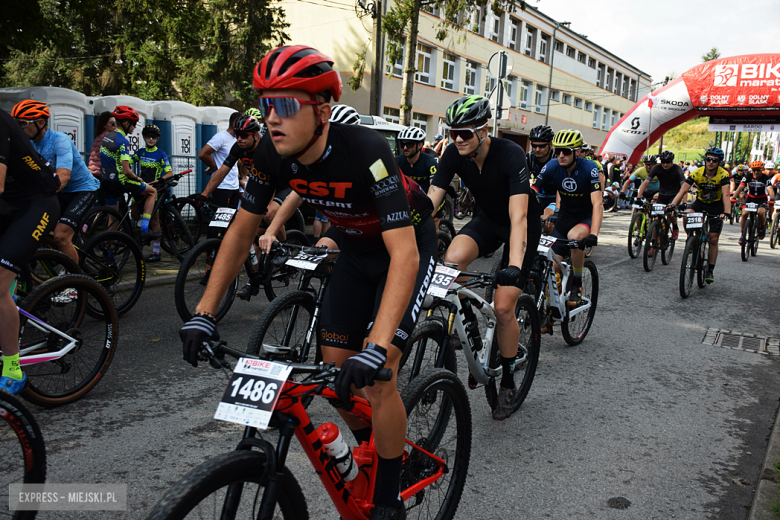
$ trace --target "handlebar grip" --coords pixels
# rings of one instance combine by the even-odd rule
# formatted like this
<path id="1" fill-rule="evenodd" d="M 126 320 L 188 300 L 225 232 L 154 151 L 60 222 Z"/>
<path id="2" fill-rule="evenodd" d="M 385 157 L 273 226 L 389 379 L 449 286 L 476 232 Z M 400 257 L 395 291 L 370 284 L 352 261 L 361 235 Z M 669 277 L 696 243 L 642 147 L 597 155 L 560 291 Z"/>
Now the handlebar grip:
<path id="1" fill-rule="evenodd" d="M 383 368 L 379 370 L 373 380 L 380 381 L 388 381 L 392 380 L 393 374 L 392 369 L 388 368 Z"/>
<path id="2" fill-rule="evenodd" d="M 189 173 L 193 171 L 192 169 L 187 169 L 189 170 L 185 170 L 181 172 L 179 172 L 179 175 L 183 175 Z"/>

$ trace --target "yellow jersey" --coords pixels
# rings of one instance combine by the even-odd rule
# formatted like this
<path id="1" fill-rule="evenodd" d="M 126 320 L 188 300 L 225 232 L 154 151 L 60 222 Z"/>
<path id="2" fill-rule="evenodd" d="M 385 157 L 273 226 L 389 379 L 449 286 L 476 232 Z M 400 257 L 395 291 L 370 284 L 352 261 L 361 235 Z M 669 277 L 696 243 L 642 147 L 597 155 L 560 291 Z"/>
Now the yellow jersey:
<path id="1" fill-rule="evenodd" d="M 729 186 L 730 176 L 729 172 L 721 167 L 719 167 L 716 173 L 712 178 L 706 176 L 705 167 L 701 167 L 692 172 L 685 182 L 691 185 L 696 185 L 697 189 L 697 194 L 696 199 L 704 203 L 713 203 L 722 201 L 722 186 Z"/>

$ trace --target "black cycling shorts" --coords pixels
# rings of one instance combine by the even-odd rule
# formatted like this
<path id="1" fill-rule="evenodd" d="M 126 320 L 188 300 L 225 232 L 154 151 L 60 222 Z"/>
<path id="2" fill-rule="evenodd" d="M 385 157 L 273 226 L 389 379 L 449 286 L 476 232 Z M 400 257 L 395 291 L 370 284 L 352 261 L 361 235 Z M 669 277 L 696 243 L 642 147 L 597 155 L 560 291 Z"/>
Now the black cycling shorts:
<path id="1" fill-rule="evenodd" d="M 560 239 L 568 240 L 568 234 L 572 228 L 578 225 L 586 226 L 590 235 L 592 224 L 592 215 L 590 214 L 586 217 L 582 216 L 562 214 L 559 213 L 559 217 L 551 236 Z M 553 251 L 560 256 L 566 256 L 570 250 L 570 247 L 555 243 L 553 246 Z"/>
<path id="2" fill-rule="evenodd" d="M 724 211 L 724 205 L 723 201 L 718 201 L 711 203 L 706 203 L 702 202 L 697 199 L 693 204 L 692 208 L 694 212 L 705 212 L 711 214 L 722 214 Z M 718 218 L 709 218 L 709 233 L 720 234 L 723 226 L 723 221 Z"/>
<path id="3" fill-rule="evenodd" d="M 658 197 L 654 202 L 658 204 L 663 204 L 667 205 L 671 203 L 674 199 L 677 194 L 665 195 L 663 195 L 659 193 Z"/>
<path id="4" fill-rule="evenodd" d="M 61 211 L 61 216 L 58 222 L 66 225 L 76 231 L 80 224 L 83 217 L 88 210 L 92 208 L 96 198 L 96 192 L 86 191 L 88 192 L 73 192 L 65 193 L 59 192 L 57 195 L 60 205 Z"/>
<path id="5" fill-rule="evenodd" d="M 483 212 L 478 212 L 469 223 L 464 226 L 459 233 L 470 237 L 478 244 L 480 258 L 496 251 L 503 243 L 508 245 L 511 233 L 511 224 L 501 225 L 494 224 Z M 522 273 L 527 276 L 534 264 L 537 249 L 542 232 L 541 218 L 528 218 L 526 236 L 527 247 L 521 268 Z M 508 246 L 505 246 L 505 255 L 508 259 Z"/>
<path id="6" fill-rule="evenodd" d="M 56 193 L 46 196 L 16 200 L 12 202 L 0 200 L 0 266 L 19 274 L 22 266 L 29 261 L 41 243 L 41 239 L 45 237 L 52 231 L 60 216 L 60 205 Z"/>
<path id="7" fill-rule="evenodd" d="M 225 207 L 237 209 L 240 197 L 240 192 L 238 189 L 232 190 L 217 188 L 211 195 L 214 203 L 219 207 Z"/>
<path id="8" fill-rule="evenodd" d="M 389 254 L 383 247 L 372 250 L 363 250 L 345 240 L 333 271 L 324 300 L 321 321 L 317 332 L 322 346 L 344 349 L 359 352 L 363 350 L 363 343 L 371 328 L 378 312 L 385 286 L 390 260 Z M 391 343 L 402 351 L 406 348 L 408 338 L 412 332 L 422 310 L 421 306 L 435 269 L 438 246 L 435 229 L 432 218 L 426 216 L 415 228 L 416 240 L 420 258 L 416 273 L 410 268 L 409 276 L 416 275 L 412 298 Z"/>

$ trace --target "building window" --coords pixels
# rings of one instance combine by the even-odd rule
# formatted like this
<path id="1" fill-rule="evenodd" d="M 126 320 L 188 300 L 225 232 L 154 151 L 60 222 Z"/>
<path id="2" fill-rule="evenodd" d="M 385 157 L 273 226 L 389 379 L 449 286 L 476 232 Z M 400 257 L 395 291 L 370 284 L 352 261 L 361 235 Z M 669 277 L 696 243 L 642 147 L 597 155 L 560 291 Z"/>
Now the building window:
<path id="1" fill-rule="evenodd" d="M 556 40 L 554 45 L 554 49 L 555 51 L 563 53 L 563 45 L 564 45 L 562 41 Z"/>
<path id="2" fill-rule="evenodd" d="M 627 97 L 628 93 L 628 79 L 624 77 L 622 83 L 621 96 L 623 97 Z"/>
<path id="3" fill-rule="evenodd" d="M 527 110 L 529 109 L 528 105 L 530 101 L 530 94 L 533 89 L 533 83 L 525 80 L 523 80 L 521 84 L 520 89 L 519 108 Z"/>
<path id="4" fill-rule="evenodd" d="M 618 119 L 618 113 L 613 111 L 612 113 L 611 122 L 610 128 L 614 126 L 616 123 Z"/>
<path id="5" fill-rule="evenodd" d="M 455 70 L 457 58 L 454 55 L 443 53 L 442 58 L 443 67 L 442 70 L 441 87 L 448 90 L 456 90 L 454 78 L 455 78 Z"/>
<path id="6" fill-rule="evenodd" d="M 613 92 L 615 94 L 619 94 L 620 79 L 620 75 L 616 71 L 614 79 Z"/>
<path id="7" fill-rule="evenodd" d="M 550 99 L 553 101 L 560 101 L 560 91 L 556 90 L 552 90 L 551 92 Z"/>
<path id="8" fill-rule="evenodd" d="M 417 63 L 416 67 L 417 71 L 415 75 L 415 80 L 425 84 L 431 84 L 430 72 L 431 68 L 432 48 L 422 44 L 417 44 Z"/>
<path id="9" fill-rule="evenodd" d="M 596 67 L 596 60 L 593 58 L 588 58 L 588 66 L 595 69 Z"/>
<path id="10" fill-rule="evenodd" d="M 505 91 L 504 96 L 510 100 L 510 104 L 513 108 L 517 106 L 515 98 L 517 78 L 513 76 L 509 76 L 504 82 L 504 87 Z"/>
<path id="11" fill-rule="evenodd" d="M 597 105 L 596 105 L 594 110 L 593 113 L 593 122 L 592 124 L 593 128 L 597 128 L 598 130 L 601 111 L 601 107 Z"/>
<path id="12" fill-rule="evenodd" d="M 519 32 L 519 23 L 515 20 L 510 18 L 509 21 L 510 21 L 509 40 L 507 43 L 508 47 L 513 50 L 517 50 L 517 40 Z"/>
<path id="13" fill-rule="evenodd" d="M 566 56 L 571 58 L 574 59 L 575 57 L 575 49 L 571 47 L 567 47 L 566 50 Z"/>
<path id="14" fill-rule="evenodd" d="M 400 56 L 396 62 L 392 64 L 388 61 L 386 68 L 386 74 L 390 74 L 392 72 L 394 76 L 401 77 L 403 73 L 403 64 L 405 52 L 405 41 L 403 41 L 399 44 L 401 52 Z"/>
<path id="15" fill-rule="evenodd" d="M 383 113 L 384 119 L 393 123 L 399 124 L 400 118 L 400 110 L 398 109 L 388 107 L 384 107 Z"/>
<path id="16" fill-rule="evenodd" d="M 422 129 L 427 135 L 428 116 L 423 114 L 417 113 L 413 113 L 412 122 L 412 126 Z"/>
<path id="17" fill-rule="evenodd" d="M 580 52 L 578 52 L 577 62 L 585 64 L 586 63 L 587 57 L 584 53 Z"/>
<path id="18" fill-rule="evenodd" d="M 604 107 L 602 119 L 602 123 L 601 127 L 604 131 L 608 130 L 608 124 L 609 120 L 610 110 Z"/>
<path id="19" fill-rule="evenodd" d="M 473 13 L 471 14 L 469 30 L 477 34 L 481 33 L 480 32 L 481 12 L 481 8 L 477 7 Z"/>
<path id="20" fill-rule="evenodd" d="M 473 95 L 476 93 L 477 79 L 477 72 L 479 65 L 470 61 L 466 61 L 466 73 L 464 89 L 464 95 Z"/>
<path id="21" fill-rule="evenodd" d="M 562 103 L 564 104 L 571 105 L 572 101 L 572 96 L 568 94 L 563 94 L 562 99 Z"/>
<path id="22" fill-rule="evenodd" d="M 534 57 L 535 39 L 536 29 L 531 27 L 527 26 L 527 31 L 525 43 L 525 48 L 523 52 L 528 56 L 532 58 Z"/>
<path id="23" fill-rule="evenodd" d="M 545 95 L 546 89 L 545 87 L 537 86 L 537 89 L 535 93 L 535 107 L 534 109 L 536 113 L 545 114 L 545 104 L 546 100 Z"/>
<path id="24" fill-rule="evenodd" d="M 539 61 L 546 62 L 546 58 L 549 44 L 549 37 L 546 35 L 542 35 L 540 44 L 539 57 Z"/>
<path id="25" fill-rule="evenodd" d="M 597 73 L 597 77 L 596 86 L 600 87 L 601 86 L 602 70 L 601 68 L 598 68 Z"/>
<path id="26" fill-rule="evenodd" d="M 493 77 L 489 74 L 486 75 L 485 88 L 485 92 L 483 96 L 488 97 L 495 87 L 496 85 L 496 78 Z"/>
<path id="27" fill-rule="evenodd" d="M 488 13 L 485 22 L 485 37 L 495 42 L 499 42 L 500 30 L 500 18 L 491 12 Z"/>
<path id="28" fill-rule="evenodd" d="M 585 101 L 584 105 L 584 109 L 587 111 L 592 111 L 593 107 L 592 103 L 588 101 Z"/>

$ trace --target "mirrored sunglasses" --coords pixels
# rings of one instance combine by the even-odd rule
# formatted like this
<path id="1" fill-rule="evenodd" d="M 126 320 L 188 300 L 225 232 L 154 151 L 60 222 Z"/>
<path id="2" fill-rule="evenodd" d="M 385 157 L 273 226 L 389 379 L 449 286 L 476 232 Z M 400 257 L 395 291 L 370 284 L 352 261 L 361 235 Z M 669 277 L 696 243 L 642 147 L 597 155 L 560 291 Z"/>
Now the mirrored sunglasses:
<path id="1" fill-rule="evenodd" d="M 575 150 L 571 148 L 557 147 L 555 148 L 554 149 L 554 155 L 558 157 L 561 153 L 565 156 L 569 156 L 573 154 Z"/>
<path id="2" fill-rule="evenodd" d="M 284 118 L 293 117 L 299 113 L 302 105 L 316 105 L 321 104 L 316 101 L 304 100 L 289 96 L 291 97 L 262 97 L 258 99 L 258 106 L 264 119 L 270 114 L 272 108 L 280 118 Z"/>

